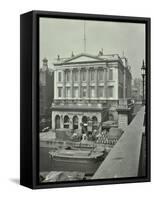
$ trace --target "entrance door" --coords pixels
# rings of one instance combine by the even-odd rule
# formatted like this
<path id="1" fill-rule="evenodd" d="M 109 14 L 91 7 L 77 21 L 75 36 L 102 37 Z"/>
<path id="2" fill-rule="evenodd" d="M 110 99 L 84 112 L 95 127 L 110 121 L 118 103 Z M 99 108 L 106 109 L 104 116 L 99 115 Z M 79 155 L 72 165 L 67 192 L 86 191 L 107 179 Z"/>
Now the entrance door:
<path id="1" fill-rule="evenodd" d="M 88 123 L 87 125 L 88 121 L 88 118 L 85 116 L 83 116 L 82 119 L 82 133 L 86 133 L 87 131 L 87 127 Z"/>
<path id="2" fill-rule="evenodd" d="M 55 118 L 55 129 L 60 129 L 60 116 L 58 114 Z"/>

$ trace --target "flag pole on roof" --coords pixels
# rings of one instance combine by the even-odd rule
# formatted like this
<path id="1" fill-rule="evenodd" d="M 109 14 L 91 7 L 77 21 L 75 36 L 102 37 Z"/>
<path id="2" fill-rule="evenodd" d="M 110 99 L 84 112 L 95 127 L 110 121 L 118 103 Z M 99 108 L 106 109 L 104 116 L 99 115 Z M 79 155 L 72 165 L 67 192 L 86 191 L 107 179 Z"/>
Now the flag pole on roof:
<path id="1" fill-rule="evenodd" d="M 84 19 L 84 53 L 86 53 L 86 21 Z"/>

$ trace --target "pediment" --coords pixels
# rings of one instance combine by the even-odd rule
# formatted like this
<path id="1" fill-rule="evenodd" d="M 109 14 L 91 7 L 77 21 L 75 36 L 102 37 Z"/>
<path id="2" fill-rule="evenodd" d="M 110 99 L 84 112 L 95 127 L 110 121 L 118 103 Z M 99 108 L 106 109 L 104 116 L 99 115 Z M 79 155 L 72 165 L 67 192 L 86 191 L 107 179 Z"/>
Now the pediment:
<path id="1" fill-rule="evenodd" d="M 73 57 L 64 61 L 64 63 L 69 63 L 82 62 L 99 61 L 103 59 L 100 59 L 100 58 L 96 56 L 92 56 L 87 54 L 81 54 L 77 56 L 75 56 Z"/>

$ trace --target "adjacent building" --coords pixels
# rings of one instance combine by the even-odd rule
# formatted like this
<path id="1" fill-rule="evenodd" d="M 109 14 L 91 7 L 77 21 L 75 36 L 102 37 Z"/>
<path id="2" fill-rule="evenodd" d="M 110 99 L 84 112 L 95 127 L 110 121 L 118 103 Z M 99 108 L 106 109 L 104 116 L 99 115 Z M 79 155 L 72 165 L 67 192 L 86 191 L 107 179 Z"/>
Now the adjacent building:
<path id="1" fill-rule="evenodd" d="M 133 80 L 132 89 L 132 98 L 136 101 L 142 101 L 143 91 L 143 86 L 142 88 L 143 83 L 141 78 L 136 78 Z"/>
<path id="2" fill-rule="evenodd" d="M 125 99 L 131 97 L 131 82 L 132 78 L 129 66 L 126 57 L 121 58 L 118 54 L 106 55 L 102 53 L 97 56 L 92 55 L 85 53 L 74 56 L 73 53 L 70 58 L 64 59 L 60 59 L 60 56 L 58 56 L 57 60 L 54 64 L 54 98 L 51 109 L 52 111 L 52 129 L 68 128 L 76 130 L 90 129 L 94 129 L 99 126 L 100 122 L 106 121 L 108 117 L 111 120 L 118 120 L 118 116 L 116 110 L 118 103 L 120 98 Z M 88 126 L 89 123 L 92 126 Z"/>
<path id="3" fill-rule="evenodd" d="M 51 125 L 51 113 L 50 108 L 52 104 L 54 95 L 54 74 L 53 70 L 49 69 L 48 66 L 48 61 L 45 57 L 43 60 L 43 64 L 41 68 L 40 69 L 40 99 L 39 97 L 40 104 L 39 102 L 40 107 L 39 111 L 40 115 L 40 127 L 41 129 L 45 126 Z"/>

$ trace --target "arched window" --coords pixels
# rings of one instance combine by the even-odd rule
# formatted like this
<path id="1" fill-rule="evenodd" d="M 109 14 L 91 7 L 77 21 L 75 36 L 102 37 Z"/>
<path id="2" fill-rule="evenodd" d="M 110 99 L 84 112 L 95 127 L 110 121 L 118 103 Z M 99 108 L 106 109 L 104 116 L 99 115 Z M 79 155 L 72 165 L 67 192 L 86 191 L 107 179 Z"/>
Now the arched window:
<path id="1" fill-rule="evenodd" d="M 78 118 L 79 117 L 75 116 L 73 118 L 73 129 L 78 129 Z"/>
<path id="2" fill-rule="evenodd" d="M 82 119 L 82 133 L 86 133 L 87 131 L 87 127 L 88 123 L 87 125 L 88 119 L 86 116 L 83 116 Z"/>
<path id="3" fill-rule="evenodd" d="M 83 116 L 82 118 L 82 122 L 86 125 L 88 120 L 86 116 Z"/>
<path id="4" fill-rule="evenodd" d="M 64 117 L 64 128 L 69 128 L 69 118 L 66 114 Z"/>
<path id="5" fill-rule="evenodd" d="M 59 129 L 60 127 L 60 116 L 58 115 L 56 115 L 55 120 L 55 129 Z"/>

